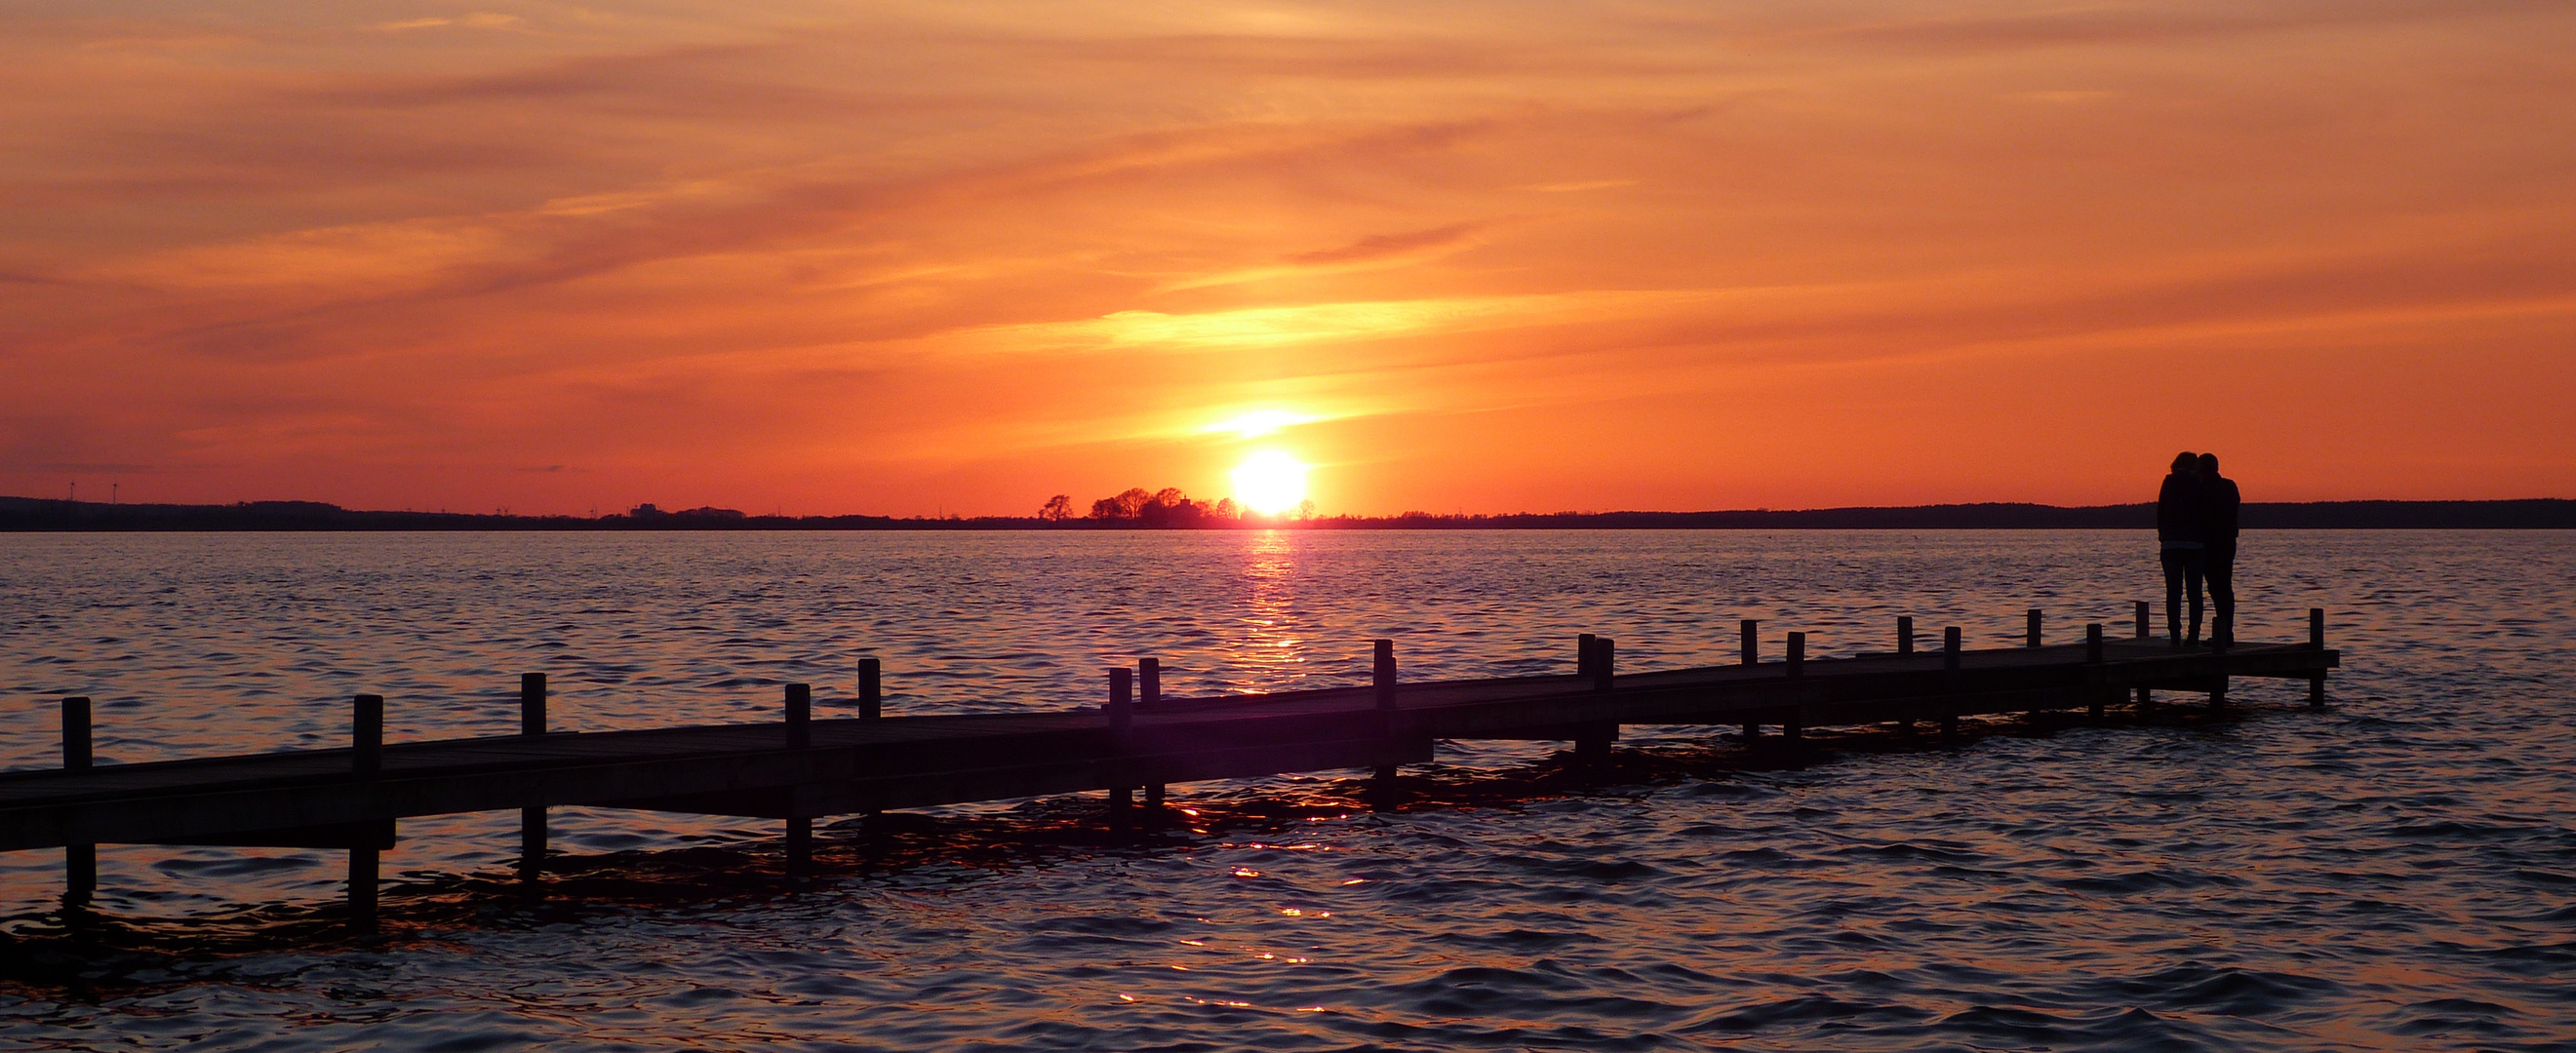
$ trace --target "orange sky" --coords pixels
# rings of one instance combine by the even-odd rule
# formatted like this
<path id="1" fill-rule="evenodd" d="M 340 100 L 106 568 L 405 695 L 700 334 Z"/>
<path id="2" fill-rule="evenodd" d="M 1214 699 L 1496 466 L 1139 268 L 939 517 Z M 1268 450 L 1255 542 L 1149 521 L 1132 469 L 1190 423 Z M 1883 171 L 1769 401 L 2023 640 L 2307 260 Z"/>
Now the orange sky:
<path id="1" fill-rule="evenodd" d="M 2576 6 L 2552 2 L 2044 3 L 667 3 L 600 6 L 333 2 L 203 5 L 25 0 L 0 13 L 0 492 L 182 502 L 305 497 L 356 506 L 559 512 L 719 504 L 757 512 L 1028 513 L 1053 492 L 1088 501 L 1136 484 L 1222 497 L 1228 469 L 1259 448 L 1312 462 L 1312 495 L 1326 514 L 2147 499 L 2174 449 L 2217 449 L 2252 499 L 2576 497 Z M 1259 410 L 1295 422 L 1253 439 L 1215 425 Z"/>

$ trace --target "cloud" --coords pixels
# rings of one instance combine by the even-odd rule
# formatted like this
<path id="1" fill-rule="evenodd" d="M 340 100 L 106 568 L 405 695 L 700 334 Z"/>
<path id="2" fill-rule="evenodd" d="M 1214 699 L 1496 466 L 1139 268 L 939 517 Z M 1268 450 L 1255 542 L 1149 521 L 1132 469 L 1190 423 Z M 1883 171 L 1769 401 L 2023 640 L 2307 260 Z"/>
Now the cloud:
<path id="1" fill-rule="evenodd" d="M 1480 224 L 1463 223 L 1402 233 L 1371 235 L 1333 249 L 1291 254 L 1284 259 L 1297 264 L 1318 265 L 1373 261 L 1415 254 L 1427 250 L 1461 244 Z"/>

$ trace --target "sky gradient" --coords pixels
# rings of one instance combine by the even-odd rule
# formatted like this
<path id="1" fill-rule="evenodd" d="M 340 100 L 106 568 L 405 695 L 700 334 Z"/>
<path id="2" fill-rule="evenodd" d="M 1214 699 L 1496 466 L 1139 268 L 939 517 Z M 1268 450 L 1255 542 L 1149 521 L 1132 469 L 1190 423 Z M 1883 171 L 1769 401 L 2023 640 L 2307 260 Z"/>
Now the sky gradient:
<path id="1" fill-rule="evenodd" d="M 2217 450 L 2250 499 L 2576 497 L 2576 8 L 2562 2 L 1569 4 L 1087 3 L 228 4 L 28 2 L 0 16 L 0 492 L 143 501 L 324 500 L 360 507 L 587 513 L 644 502 L 794 513 L 1027 514 L 1059 491 L 1082 505 L 1134 485 L 1224 497 L 1231 468 L 1264 448 L 1302 458 L 1323 513 L 1749 508 L 2008 500 L 2084 504 L 2147 500 L 2174 450 Z"/>

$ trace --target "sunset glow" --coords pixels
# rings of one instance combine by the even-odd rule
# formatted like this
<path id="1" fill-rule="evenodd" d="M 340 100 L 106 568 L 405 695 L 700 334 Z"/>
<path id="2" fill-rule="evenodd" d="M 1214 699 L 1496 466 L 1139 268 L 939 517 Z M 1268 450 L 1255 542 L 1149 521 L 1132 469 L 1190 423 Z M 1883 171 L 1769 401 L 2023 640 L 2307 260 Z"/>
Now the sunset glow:
<path id="1" fill-rule="evenodd" d="M 639 503 L 813 512 L 1024 514 L 1054 493 L 1112 494 L 1141 480 L 1216 493 L 1252 443 L 1292 434 L 1300 454 L 1334 466 L 1325 513 L 2143 501 L 2175 449 L 2220 450 L 2253 499 L 2486 498 L 2576 494 L 2576 148 L 2576 9 L 2563 5 L 1930 4 L 1659 6 L 1297 3 L 1128 5 L 670 3 L 642 10 L 511 3 L 468 12 L 383 4 L 196 7 L 147 0 L 108 11 L 41 2 L 0 13 L 0 194 L 0 494 L 109 493 L 140 501 L 324 500 L 359 506 L 574 512 Z"/>
<path id="2" fill-rule="evenodd" d="M 1307 496 L 1307 466 L 1284 452 L 1266 449 L 1249 457 L 1231 472 L 1235 500 L 1244 507 L 1265 515 L 1276 515 L 1294 510 Z"/>

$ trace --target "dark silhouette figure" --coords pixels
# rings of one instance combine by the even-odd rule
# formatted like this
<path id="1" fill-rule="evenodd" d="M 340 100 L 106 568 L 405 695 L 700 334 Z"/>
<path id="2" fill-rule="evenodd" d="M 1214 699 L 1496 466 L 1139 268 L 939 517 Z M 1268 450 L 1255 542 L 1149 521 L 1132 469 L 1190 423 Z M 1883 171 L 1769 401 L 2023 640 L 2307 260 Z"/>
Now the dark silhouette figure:
<path id="1" fill-rule="evenodd" d="M 2181 613 L 2187 592 L 2189 609 L 2189 641 L 2197 643 L 2203 614 L 2204 518 L 2202 508 L 2205 489 L 2199 473 L 2200 458 L 2187 450 L 2177 455 L 2159 491 L 2157 516 L 2160 557 L 2167 588 L 2167 621 L 2172 648 L 2183 649 L 2186 641 Z"/>
<path id="2" fill-rule="evenodd" d="M 2235 601 L 2232 585 L 2232 569 L 2237 547 L 2241 494 L 2235 481 L 2220 476 L 2216 455 L 2202 452 L 2197 459 L 2202 483 L 2201 512 L 2203 551 L 2203 571 L 2212 607 L 2210 640 L 2213 650 L 2223 651 L 2232 645 Z"/>

